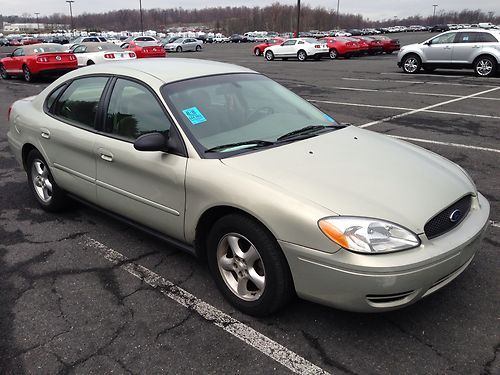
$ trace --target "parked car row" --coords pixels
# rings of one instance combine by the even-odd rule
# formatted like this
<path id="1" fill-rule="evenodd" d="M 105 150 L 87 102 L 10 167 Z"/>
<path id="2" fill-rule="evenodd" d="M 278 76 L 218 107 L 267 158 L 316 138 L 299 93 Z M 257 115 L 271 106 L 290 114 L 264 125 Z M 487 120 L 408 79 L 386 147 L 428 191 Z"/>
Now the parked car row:
<path id="1" fill-rule="evenodd" d="M 400 49 L 400 45 L 399 40 L 393 39 L 386 36 L 358 36 L 356 37 L 326 37 L 318 40 L 314 38 L 294 38 L 286 39 L 279 37 L 271 39 L 264 43 L 254 46 L 253 50 L 253 54 L 257 56 L 263 55 L 269 61 L 279 58 L 284 60 L 295 57 L 301 61 L 305 61 L 309 58 L 319 59 L 322 57 L 328 57 L 331 59 L 336 59 L 340 57 L 347 58 L 356 56 L 382 54 L 382 53 L 391 54 Z M 328 50 L 323 52 L 323 46 Z"/>

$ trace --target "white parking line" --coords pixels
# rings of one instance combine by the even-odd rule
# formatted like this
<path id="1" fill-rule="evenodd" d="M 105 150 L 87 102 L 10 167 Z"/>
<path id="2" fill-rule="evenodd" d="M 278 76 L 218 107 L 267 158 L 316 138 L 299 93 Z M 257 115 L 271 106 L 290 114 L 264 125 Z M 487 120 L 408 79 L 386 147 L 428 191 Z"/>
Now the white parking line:
<path id="1" fill-rule="evenodd" d="M 497 228 L 499 228 L 500 230 L 500 222 L 495 221 L 491 220 L 490 223 L 491 226 Z"/>
<path id="2" fill-rule="evenodd" d="M 422 76 L 435 77 L 455 78 L 466 78 L 466 76 L 459 75 L 455 75 L 427 74 L 420 73 L 419 72 L 418 77 Z M 404 76 L 408 76 L 408 74 L 404 73 L 384 72 L 378 74 L 385 75 L 391 75 Z"/>
<path id="3" fill-rule="evenodd" d="M 473 94 L 459 98 L 452 99 L 444 102 L 439 103 L 418 109 L 413 110 L 397 115 L 392 116 L 379 120 L 368 123 L 360 126 L 361 128 L 365 128 L 396 119 L 404 117 L 418 113 L 430 110 L 437 107 L 471 98 L 495 91 L 500 89 L 500 87 L 496 87 L 491 89 L 486 90 Z"/>
<path id="4" fill-rule="evenodd" d="M 328 101 L 309 99 L 308 101 L 312 102 L 328 104 L 340 105 L 351 106 L 372 108 L 383 109 L 397 110 L 404 111 L 412 111 L 416 109 L 403 107 L 385 106 L 375 105 L 344 102 Z M 459 112 L 441 111 L 437 110 L 421 110 L 421 112 L 450 115 L 457 115 L 461 116 L 482 118 L 495 119 L 500 119 L 500 116 L 485 115 L 465 113 Z M 362 127 L 366 127 L 366 124 L 361 126 Z M 461 99 L 466 97 L 458 97 Z"/>
<path id="5" fill-rule="evenodd" d="M 329 374 L 328 372 L 313 364 L 304 358 L 255 330 L 207 303 L 150 270 L 140 265 L 128 261 L 127 257 L 92 238 L 86 236 L 84 244 L 88 247 L 95 249 L 103 255 L 105 259 L 114 264 L 121 264 L 120 268 L 143 281 L 177 303 L 197 313 L 203 318 L 254 348 L 297 374 Z"/>
<path id="6" fill-rule="evenodd" d="M 379 82 L 383 82 L 412 84 L 419 84 L 442 85 L 459 86 L 476 87 L 495 87 L 497 86 L 489 85 L 467 84 L 458 83 L 440 82 L 421 81 L 411 80 L 398 80 L 376 79 L 353 78 L 345 78 L 345 76 L 342 80 L 352 81 L 356 81 Z"/>
<path id="7" fill-rule="evenodd" d="M 500 149 L 489 148 L 469 145 L 449 142 L 445 142 L 429 140 L 425 139 L 415 138 L 402 136 L 392 135 L 388 135 L 388 136 L 399 139 L 407 141 L 411 141 L 416 142 L 433 144 L 440 145 L 456 147 L 476 150 L 481 151 L 485 151 L 497 153 L 500 153 Z"/>

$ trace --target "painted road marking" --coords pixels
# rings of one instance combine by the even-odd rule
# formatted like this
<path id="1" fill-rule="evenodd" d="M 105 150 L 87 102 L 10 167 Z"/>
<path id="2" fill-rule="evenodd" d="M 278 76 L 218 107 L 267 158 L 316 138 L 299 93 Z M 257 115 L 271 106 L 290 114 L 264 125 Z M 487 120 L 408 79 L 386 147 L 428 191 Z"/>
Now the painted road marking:
<path id="1" fill-rule="evenodd" d="M 430 110 L 437 107 L 449 104 L 471 98 L 495 91 L 500 89 L 500 87 L 496 87 L 491 89 L 486 90 L 473 94 L 459 98 L 452 99 L 444 102 L 439 103 L 418 109 L 413 110 L 397 115 L 387 117 L 383 119 L 371 122 L 370 122 L 359 127 L 364 128 L 387 122 L 396 119 L 404 117 L 418 113 Z"/>
<path id="2" fill-rule="evenodd" d="M 347 78 L 343 77 L 342 80 L 352 81 L 356 81 L 379 82 L 399 83 L 412 84 L 419 84 L 442 85 L 460 86 L 477 87 L 497 87 L 495 86 L 489 85 L 467 84 L 458 83 L 440 82 L 421 81 L 405 80 L 398 80 L 376 79 L 353 78 Z"/>
<path id="3" fill-rule="evenodd" d="M 454 75 L 428 74 L 424 74 L 420 73 L 419 72 L 418 77 L 422 76 L 433 77 L 437 77 L 456 78 L 466 78 L 466 76 L 460 75 Z M 380 73 L 378 74 L 385 75 L 391 75 L 404 76 L 408 76 L 408 74 L 406 73 L 385 72 Z M 472 77 L 467 77 L 470 78 Z"/>
<path id="4" fill-rule="evenodd" d="M 490 225 L 493 227 L 498 228 L 500 229 L 500 222 L 495 221 L 491 220 L 493 221 L 490 221 Z"/>
<path id="5" fill-rule="evenodd" d="M 411 141 L 425 143 L 441 145 L 448 146 L 463 148 L 489 152 L 500 153 L 500 149 L 489 148 L 469 145 L 449 142 L 445 142 L 429 140 L 417 138 L 407 137 L 403 136 L 391 135 L 388 134 L 389 137 L 391 137 L 407 141 Z"/>
<path id="6" fill-rule="evenodd" d="M 326 101 L 320 100 L 308 99 L 308 101 L 312 102 L 328 104 L 339 105 L 351 106 L 373 108 L 382 109 L 386 109 L 404 111 L 413 111 L 417 109 L 413 108 L 399 107 L 364 104 L 346 102 Z M 500 116 L 485 115 L 455 112 L 446 111 L 432 110 L 423 109 L 418 112 L 422 112 L 438 114 L 453 115 L 482 118 L 495 119 L 500 119 Z M 366 124 L 361 126 L 362 127 L 366 127 Z M 465 99 L 465 97 L 460 97 L 461 98 Z"/>
<path id="7" fill-rule="evenodd" d="M 257 331 L 193 295 L 171 282 L 152 271 L 140 265 L 128 261 L 127 257 L 92 238 L 85 236 L 85 246 L 95 249 L 104 256 L 104 258 L 114 264 L 121 264 L 120 268 L 140 279 L 144 282 L 179 304 L 197 313 L 203 318 L 254 348 L 297 374 L 321 374 L 325 375 L 329 373 L 290 350 Z"/>

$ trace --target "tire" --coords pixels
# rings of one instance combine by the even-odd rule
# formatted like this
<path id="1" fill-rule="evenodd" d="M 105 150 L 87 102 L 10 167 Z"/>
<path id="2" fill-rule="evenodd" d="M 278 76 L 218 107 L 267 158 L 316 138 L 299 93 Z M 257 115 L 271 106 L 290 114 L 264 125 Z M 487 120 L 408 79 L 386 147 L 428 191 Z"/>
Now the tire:
<path id="1" fill-rule="evenodd" d="M 195 52 L 200 52 L 202 48 L 200 45 L 197 45 L 195 49 L 197 51 Z"/>
<path id="2" fill-rule="evenodd" d="M 337 50 L 332 48 L 331 50 L 330 48 L 329 55 L 330 59 L 337 59 L 338 57 L 338 52 Z"/>
<path id="3" fill-rule="evenodd" d="M 386 51 L 386 54 L 391 55 L 389 54 L 393 54 L 394 51 Z"/>
<path id="4" fill-rule="evenodd" d="M 38 150 L 34 149 L 28 154 L 27 161 L 27 174 L 29 186 L 40 206 L 45 210 L 51 212 L 55 212 L 63 210 L 63 208 L 67 207 L 67 198 L 62 189 L 60 189 L 54 180 L 46 162 Z"/>
<path id="5" fill-rule="evenodd" d="M 93 65 L 96 63 L 94 61 L 90 60 L 86 62 L 88 63 L 86 65 L 88 66 Z"/>
<path id="6" fill-rule="evenodd" d="M 493 76 L 496 72 L 497 68 L 497 64 L 495 59 L 489 56 L 480 56 L 475 60 L 473 65 L 475 74 L 478 76 L 483 77 L 489 77 Z"/>
<path id="7" fill-rule="evenodd" d="M 5 67 L 2 65 L 0 65 L 0 77 L 5 80 L 7 80 L 11 78 L 11 77 L 6 71 Z"/>
<path id="8" fill-rule="evenodd" d="M 274 55 L 272 51 L 266 51 L 265 53 L 265 57 L 267 61 L 271 61 L 274 60 Z"/>
<path id="9" fill-rule="evenodd" d="M 256 56 L 260 56 L 261 54 L 261 52 L 259 48 L 255 48 L 254 51 L 254 55 Z"/>
<path id="10" fill-rule="evenodd" d="M 409 54 L 409 55 L 404 56 L 402 60 L 402 69 L 405 73 L 412 74 L 418 73 L 418 72 L 421 68 L 421 61 L 419 57 L 417 55 L 413 54 Z"/>
<path id="11" fill-rule="evenodd" d="M 207 240 L 208 258 L 209 266 L 218 288 L 229 302 L 244 313 L 255 316 L 263 316 L 270 315 L 286 305 L 290 301 L 294 294 L 293 282 L 287 262 L 276 240 L 268 230 L 252 218 L 238 214 L 230 214 L 218 220 L 211 229 Z"/>
<path id="12" fill-rule="evenodd" d="M 307 59 L 307 53 L 303 50 L 299 50 L 297 53 L 297 59 L 302 62 L 306 61 Z"/>
<path id="13" fill-rule="evenodd" d="M 23 69 L 23 76 L 26 82 L 33 82 L 35 79 L 34 75 L 31 72 L 28 66 L 24 65 L 22 69 Z"/>
<path id="14" fill-rule="evenodd" d="M 179 46 L 176 48 L 176 52 L 180 53 L 181 51 L 182 53 L 182 48 L 183 47 Z"/>

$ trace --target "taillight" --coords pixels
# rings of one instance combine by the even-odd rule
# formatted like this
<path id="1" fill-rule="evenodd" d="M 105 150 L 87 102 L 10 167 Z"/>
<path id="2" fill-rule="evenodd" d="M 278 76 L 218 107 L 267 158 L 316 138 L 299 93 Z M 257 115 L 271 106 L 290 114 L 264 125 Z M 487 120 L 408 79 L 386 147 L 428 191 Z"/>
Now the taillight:
<path id="1" fill-rule="evenodd" d="M 113 59 L 115 58 L 115 55 L 112 53 L 108 53 L 104 55 L 104 58 Z"/>
<path id="2" fill-rule="evenodd" d="M 69 58 L 69 60 L 74 61 L 72 60 L 76 60 L 76 57 L 72 55 L 70 55 Z"/>
<path id="3" fill-rule="evenodd" d="M 134 53 L 129 53 L 129 56 L 132 58 L 136 57 L 136 54 Z"/>
<path id="4" fill-rule="evenodd" d="M 47 62 L 50 60 L 46 57 L 38 57 L 37 60 L 37 62 Z"/>
<path id="5" fill-rule="evenodd" d="M 321 48 L 321 46 L 319 45 L 315 45 L 314 48 Z"/>
<path id="6" fill-rule="evenodd" d="M 7 119 L 8 123 L 10 120 L 10 116 L 12 108 L 12 105 L 10 105 L 8 109 Z"/>

